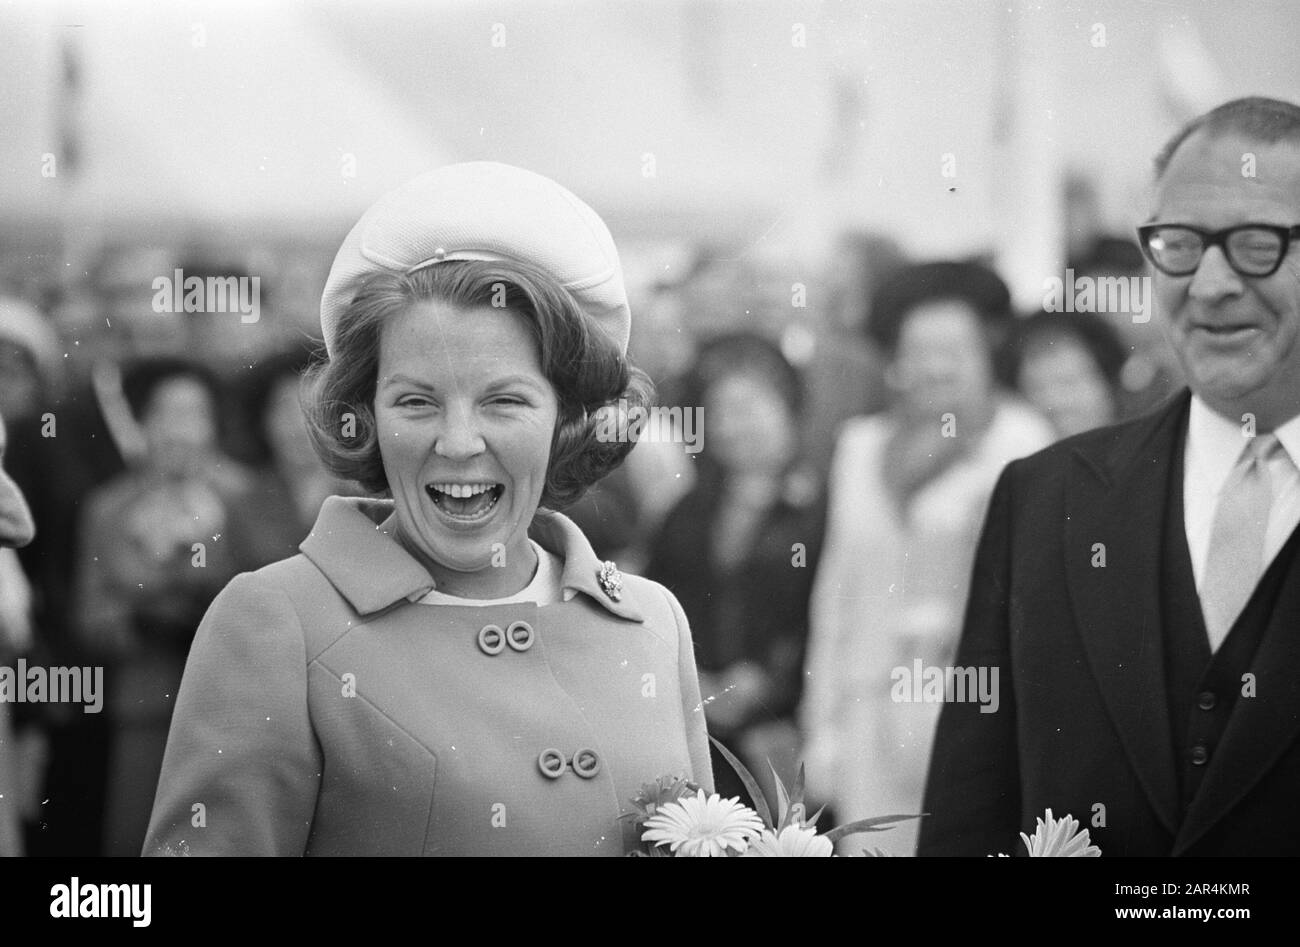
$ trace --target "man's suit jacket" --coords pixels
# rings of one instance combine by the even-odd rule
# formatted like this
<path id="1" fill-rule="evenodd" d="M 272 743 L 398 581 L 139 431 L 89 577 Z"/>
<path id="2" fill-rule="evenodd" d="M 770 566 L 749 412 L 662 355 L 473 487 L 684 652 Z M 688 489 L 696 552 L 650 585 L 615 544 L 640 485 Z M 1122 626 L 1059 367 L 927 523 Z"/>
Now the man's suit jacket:
<path id="1" fill-rule="evenodd" d="M 1300 853 L 1300 556 L 1292 557 L 1250 668 L 1255 677 L 1255 696 L 1238 700 L 1191 804 L 1182 810 L 1166 688 L 1160 581 L 1168 486 L 1191 396 L 1185 391 L 1155 412 L 1135 421 L 1078 435 L 1006 467 L 993 494 L 974 568 L 958 665 L 999 667 L 1001 701 L 996 713 L 981 713 L 977 703 L 947 703 L 941 716 L 931 766 L 918 854 L 984 855 L 1022 851 L 1017 832 L 1030 831 L 1045 809 L 1077 817 L 1106 855 L 1248 855 Z"/>

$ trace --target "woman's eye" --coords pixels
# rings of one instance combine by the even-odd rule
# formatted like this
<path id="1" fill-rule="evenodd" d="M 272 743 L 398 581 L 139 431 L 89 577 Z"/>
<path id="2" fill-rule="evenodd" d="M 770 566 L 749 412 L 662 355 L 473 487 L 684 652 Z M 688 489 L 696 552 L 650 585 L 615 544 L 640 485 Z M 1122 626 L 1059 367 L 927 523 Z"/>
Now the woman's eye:
<path id="1" fill-rule="evenodd" d="M 423 396 L 406 396 L 397 402 L 397 407 L 423 407 L 431 404 L 430 400 Z"/>
<path id="2" fill-rule="evenodd" d="M 521 406 L 527 404 L 524 400 L 516 396 L 506 395 L 500 395 L 491 399 L 490 403 L 500 405 Z"/>

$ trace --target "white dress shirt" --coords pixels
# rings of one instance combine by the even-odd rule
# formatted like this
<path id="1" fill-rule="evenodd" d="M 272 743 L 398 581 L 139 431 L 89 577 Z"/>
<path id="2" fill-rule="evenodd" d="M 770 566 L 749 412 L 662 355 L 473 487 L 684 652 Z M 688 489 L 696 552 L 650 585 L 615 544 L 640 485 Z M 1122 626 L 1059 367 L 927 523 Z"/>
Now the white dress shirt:
<path id="1" fill-rule="evenodd" d="M 1198 592 L 1202 592 L 1213 522 L 1220 494 L 1247 443 L 1240 421 L 1226 418 L 1216 413 L 1195 394 L 1191 402 L 1184 458 L 1184 518 L 1187 541 Z M 1273 430 L 1284 450 L 1275 452 L 1268 462 L 1272 499 L 1264 547 L 1264 570 L 1270 565 L 1300 521 L 1300 415 Z"/>

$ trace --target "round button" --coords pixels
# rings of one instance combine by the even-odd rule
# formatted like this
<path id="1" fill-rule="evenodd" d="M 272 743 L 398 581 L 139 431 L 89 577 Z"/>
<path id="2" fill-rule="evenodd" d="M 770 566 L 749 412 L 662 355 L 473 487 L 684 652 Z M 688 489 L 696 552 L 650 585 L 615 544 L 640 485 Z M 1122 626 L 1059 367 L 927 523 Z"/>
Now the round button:
<path id="1" fill-rule="evenodd" d="M 483 652 L 489 655 L 497 655 L 505 648 L 506 636 L 502 629 L 496 625 L 489 624 L 483 627 L 478 634 L 478 645 Z"/>
<path id="2" fill-rule="evenodd" d="M 1209 755 L 1208 750 L 1204 744 L 1197 744 L 1192 748 L 1191 757 L 1192 764 L 1198 766 L 1204 765 L 1208 761 Z"/>
<path id="3" fill-rule="evenodd" d="M 538 764 L 542 773 L 549 778 L 556 779 L 563 775 L 567 767 L 567 763 L 563 753 L 556 749 L 548 748 L 539 755 Z"/>
<path id="4" fill-rule="evenodd" d="M 583 778 L 590 779 L 599 773 L 601 766 L 599 756 L 592 748 L 582 748 L 575 752 L 573 760 L 573 767 L 576 774 Z"/>
<path id="5" fill-rule="evenodd" d="M 1201 693 L 1198 698 L 1198 708 L 1204 711 L 1209 711 L 1215 708 L 1217 701 L 1216 696 L 1213 692 L 1207 691 Z"/>
<path id="6" fill-rule="evenodd" d="M 535 634 L 533 628 L 528 622 L 520 620 L 510 624 L 506 631 L 506 640 L 511 648 L 519 652 L 527 651 L 534 644 Z"/>

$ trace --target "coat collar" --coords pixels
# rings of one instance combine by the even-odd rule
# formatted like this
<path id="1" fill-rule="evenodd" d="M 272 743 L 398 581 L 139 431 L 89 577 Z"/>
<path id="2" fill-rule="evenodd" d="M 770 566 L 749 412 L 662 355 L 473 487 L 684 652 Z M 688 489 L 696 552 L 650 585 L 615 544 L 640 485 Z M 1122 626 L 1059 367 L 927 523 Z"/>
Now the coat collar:
<path id="1" fill-rule="evenodd" d="M 435 588 L 435 582 L 426 569 L 380 527 L 394 512 L 394 501 L 335 496 L 325 499 L 312 531 L 299 547 L 360 615 L 372 614 Z M 617 602 L 604 591 L 599 580 L 602 564 L 578 526 L 560 513 L 539 511 L 528 533 L 542 546 L 560 556 L 564 562 L 561 586 L 584 594 L 615 616 L 640 623 L 645 620 L 634 592 L 625 587 Z"/>
<path id="2" fill-rule="evenodd" d="M 1181 429 L 1185 427 L 1191 396 L 1190 390 L 1183 389 L 1150 413 L 1124 424 L 1119 424 L 1085 436 L 1073 450 L 1074 457 L 1090 468 L 1104 487 L 1109 487 L 1130 481 L 1147 485 L 1154 485 L 1152 465 L 1169 460 L 1170 453 Z M 1162 481 L 1158 486 L 1162 492 L 1166 486 Z"/>
<path id="3" fill-rule="evenodd" d="M 1149 416 L 1082 438 L 1072 451 L 1073 464 L 1067 480 L 1067 517 L 1064 526 L 1068 586 L 1074 614 L 1094 676 L 1129 759 L 1157 814 L 1171 835 L 1176 834 L 1179 820 L 1178 790 L 1166 693 L 1160 602 L 1160 569 L 1168 486 L 1181 427 L 1185 422 L 1189 396 L 1185 391 Z"/>

